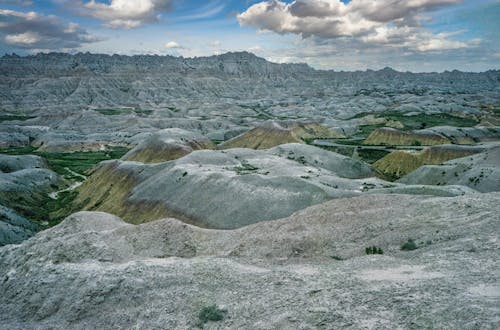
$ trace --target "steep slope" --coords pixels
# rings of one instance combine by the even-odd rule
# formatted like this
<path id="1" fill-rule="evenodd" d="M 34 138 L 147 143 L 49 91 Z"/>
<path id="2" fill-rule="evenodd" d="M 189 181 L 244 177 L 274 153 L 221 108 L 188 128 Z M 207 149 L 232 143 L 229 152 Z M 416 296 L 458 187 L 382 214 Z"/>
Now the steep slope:
<path id="1" fill-rule="evenodd" d="M 229 329 L 310 328 L 350 327 L 357 328 L 471 328 L 494 329 L 497 322 L 498 270 L 498 192 L 480 195 L 449 198 L 434 198 L 403 195 L 375 195 L 330 201 L 307 209 L 281 220 L 260 223 L 236 230 L 209 230 L 187 225 L 174 219 L 166 219 L 137 226 L 127 224 L 110 214 L 82 212 L 72 215 L 59 225 L 19 245 L 0 248 L 0 320 L 8 329 L 45 328 L 159 328 L 182 329 L 195 328 L 201 308 L 216 304 L 227 311 L 222 321 L 206 323 L 207 328 Z M 417 250 L 403 251 L 399 248 L 409 237 L 415 239 Z M 384 255 L 365 255 L 365 248 L 373 245 L 383 248 Z"/>
<path id="2" fill-rule="evenodd" d="M 419 131 L 420 132 L 429 132 L 441 135 L 446 137 L 456 144 L 472 144 L 480 142 L 496 141 L 500 140 L 500 127 L 496 126 L 482 127 L 483 126 L 471 127 L 461 127 L 441 126 L 437 126 L 428 129 Z"/>
<path id="3" fill-rule="evenodd" d="M 215 145 L 207 138 L 199 134 L 176 128 L 166 129 L 155 132 L 150 137 L 145 139 L 121 158 L 124 160 L 133 161 L 137 161 L 145 163 L 156 163 L 163 162 L 179 158 L 195 150 L 210 149 L 215 149 Z"/>
<path id="4" fill-rule="evenodd" d="M 488 148 L 484 146 L 469 146 L 447 145 L 438 145 L 425 148 L 419 152 L 413 151 L 398 150 L 394 151 L 375 162 L 373 166 L 382 173 L 391 178 L 400 178 L 409 173 L 424 165 L 433 165 L 442 163 L 449 160 L 463 157 L 482 152 Z"/>
<path id="5" fill-rule="evenodd" d="M 267 151 L 244 149 L 233 149 L 221 151 L 204 150 L 196 151 L 176 160 L 155 164 L 146 164 L 135 162 L 117 161 L 103 162 L 82 186 L 76 204 L 83 205 L 85 210 L 97 210 L 109 212 L 121 216 L 127 221 L 135 223 L 156 219 L 167 216 L 174 216 L 187 222 L 210 228 L 235 228 L 261 221 L 274 219 L 286 216 L 297 210 L 334 198 L 359 194 L 367 184 L 376 187 L 382 187 L 386 182 L 373 178 L 365 178 L 373 172 L 369 165 L 329 152 L 318 151 L 318 156 L 313 155 L 315 147 L 306 146 L 302 149 L 293 145 L 289 147 L 285 145 L 282 150 L 274 149 Z M 283 153 L 287 149 L 293 153 L 293 158 L 289 152 Z"/>
<path id="6" fill-rule="evenodd" d="M 57 174 L 48 169 L 45 162 L 41 157 L 30 155 L 16 156 L 0 155 L 0 246 L 7 244 L 18 243 L 34 234 L 40 228 L 39 224 L 35 224 L 26 218 L 28 216 L 37 216 L 39 219 L 43 214 L 39 214 L 49 192 L 53 191 L 58 184 L 60 180 Z"/>
<path id="7" fill-rule="evenodd" d="M 452 142 L 450 140 L 437 133 L 424 131 L 402 131 L 392 128 L 380 128 L 375 130 L 368 136 L 364 142 L 367 145 L 394 145 L 398 146 L 403 145 L 431 145 L 448 144 Z"/>
<path id="8" fill-rule="evenodd" d="M 431 165 L 423 166 L 400 179 L 398 182 L 406 184 L 446 185 L 455 184 L 468 186 L 478 191 L 483 192 L 500 191 L 500 147 L 496 146 L 476 155 L 451 160 L 440 165 Z"/>
<path id="9" fill-rule="evenodd" d="M 271 148 L 278 145 L 290 143 L 303 143 L 303 139 L 322 138 L 342 138 L 344 136 L 321 125 L 316 123 L 284 122 L 279 122 L 274 121 L 267 122 L 227 141 L 219 145 L 220 149 L 240 148 L 263 149 Z"/>

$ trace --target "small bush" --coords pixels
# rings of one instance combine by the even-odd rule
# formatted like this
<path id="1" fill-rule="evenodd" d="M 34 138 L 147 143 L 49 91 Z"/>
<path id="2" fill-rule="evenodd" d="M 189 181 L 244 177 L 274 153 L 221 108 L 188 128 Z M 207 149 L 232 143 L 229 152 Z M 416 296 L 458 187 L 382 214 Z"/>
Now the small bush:
<path id="1" fill-rule="evenodd" d="M 201 328 L 203 328 L 203 326 L 206 322 L 211 321 L 220 321 L 224 319 L 226 312 L 225 310 L 221 309 L 216 305 L 209 305 L 211 306 L 207 306 L 203 307 L 199 313 L 198 317 L 198 321 L 197 325 Z"/>
<path id="2" fill-rule="evenodd" d="M 384 252 L 382 248 L 374 246 L 369 247 L 365 248 L 365 251 L 367 255 L 376 254 L 383 254 Z"/>
<path id="3" fill-rule="evenodd" d="M 410 239 L 401 246 L 401 250 L 408 251 L 414 250 L 419 248 L 418 247 L 414 240 L 410 238 Z"/>

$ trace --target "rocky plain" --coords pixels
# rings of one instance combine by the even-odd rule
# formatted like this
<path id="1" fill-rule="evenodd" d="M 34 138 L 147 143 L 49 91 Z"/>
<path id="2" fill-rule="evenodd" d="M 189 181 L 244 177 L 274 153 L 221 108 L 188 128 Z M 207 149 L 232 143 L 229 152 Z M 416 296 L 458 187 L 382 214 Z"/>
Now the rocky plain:
<path id="1" fill-rule="evenodd" d="M 275 64 L 245 52 L 198 58 L 49 53 L 30 56 L 5 55 L 0 62 L 0 328 L 11 329 L 456 329 L 498 329 L 500 325 L 500 71 L 423 73 L 398 72 L 391 69 L 345 72 L 316 70 L 304 64 Z"/>

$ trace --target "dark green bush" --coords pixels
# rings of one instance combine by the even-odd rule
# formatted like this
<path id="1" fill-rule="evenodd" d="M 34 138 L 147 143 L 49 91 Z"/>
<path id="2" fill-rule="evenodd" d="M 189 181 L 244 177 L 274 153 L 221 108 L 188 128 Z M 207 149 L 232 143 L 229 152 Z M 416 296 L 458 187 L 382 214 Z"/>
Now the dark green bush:
<path id="1" fill-rule="evenodd" d="M 383 254 L 384 252 L 382 248 L 374 246 L 369 247 L 365 248 L 365 251 L 367 255 L 376 254 Z"/>
<path id="2" fill-rule="evenodd" d="M 408 251 L 414 250 L 419 248 L 418 247 L 414 240 L 410 238 L 410 239 L 401 246 L 401 250 Z"/>
<path id="3" fill-rule="evenodd" d="M 211 306 L 207 306 L 203 307 L 199 313 L 198 318 L 198 323 L 197 325 L 202 328 L 205 323 L 209 321 L 220 321 L 224 319 L 226 312 L 225 310 L 221 309 L 216 305 L 209 305 Z"/>

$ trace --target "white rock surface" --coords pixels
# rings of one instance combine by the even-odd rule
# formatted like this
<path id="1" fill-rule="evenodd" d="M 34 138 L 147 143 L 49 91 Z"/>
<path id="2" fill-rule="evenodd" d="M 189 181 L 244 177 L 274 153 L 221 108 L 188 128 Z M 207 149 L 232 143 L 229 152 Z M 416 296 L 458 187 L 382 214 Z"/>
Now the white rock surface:
<path id="1" fill-rule="evenodd" d="M 193 329 L 198 321 L 197 316 L 202 307 L 216 304 L 228 310 L 224 321 L 206 323 L 206 329 L 329 329 L 341 327 L 353 328 L 406 329 L 428 328 L 495 329 L 498 325 L 498 229 L 498 192 L 449 198 L 443 198 L 402 195 L 374 195 L 330 201 L 299 212 L 286 219 L 261 223 L 235 230 L 222 231 L 201 229 L 170 218 L 137 226 L 128 224 L 113 216 L 101 213 L 83 212 L 72 215 L 58 226 L 40 233 L 21 244 L 0 247 L 0 322 L 9 329 L 73 328 L 110 328 Z M 413 251 L 400 251 L 400 245 L 412 237 L 420 247 Z M 383 248 L 384 255 L 365 255 L 365 247 L 374 245 Z"/>

